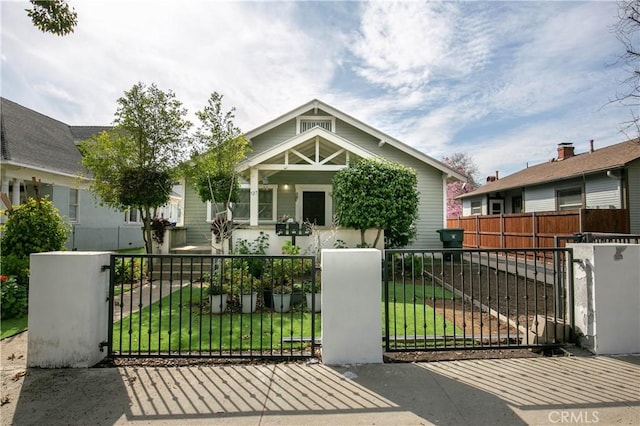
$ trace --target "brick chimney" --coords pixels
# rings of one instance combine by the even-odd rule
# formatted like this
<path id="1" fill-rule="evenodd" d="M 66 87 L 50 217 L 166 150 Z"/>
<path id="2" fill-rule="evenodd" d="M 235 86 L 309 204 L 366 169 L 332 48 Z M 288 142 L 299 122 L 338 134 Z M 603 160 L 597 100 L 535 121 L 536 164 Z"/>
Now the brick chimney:
<path id="1" fill-rule="evenodd" d="M 570 157 L 574 156 L 574 147 L 572 143 L 570 142 L 565 142 L 563 143 L 559 143 L 558 146 L 557 150 L 558 154 L 557 157 L 557 161 L 561 161 Z"/>

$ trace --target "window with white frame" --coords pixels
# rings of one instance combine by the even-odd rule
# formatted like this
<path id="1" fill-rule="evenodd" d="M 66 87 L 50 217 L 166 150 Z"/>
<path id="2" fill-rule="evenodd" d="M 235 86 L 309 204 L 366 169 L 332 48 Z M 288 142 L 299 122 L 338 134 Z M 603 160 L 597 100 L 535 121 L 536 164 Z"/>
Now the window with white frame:
<path id="1" fill-rule="evenodd" d="M 69 221 L 73 222 L 77 222 L 79 218 L 79 189 L 69 188 L 69 198 L 68 217 Z"/>
<path id="2" fill-rule="evenodd" d="M 258 221 L 276 221 L 276 213 L 277 185 L 264 185 L 259 188 L 258 195 Z M 250 190 L 248 186 L 242 186 L 239 191 L 238 201 L 232 204 L 232 212 L 234 221 L 250 221 Z"/>
<path id="3" fill-rule="evenodd" d="M 141 220 L 140 213 L 137 209 L 133 209 L 125 211 L 125 223 L 132 224 L 138 224 L 142 222 Z"/>
<path id="4" fill-rule="evenodd" d="M 574 210 L 582 208 L 582 190 L 579 186 L 574 188 L 571 188 L 559 190 L 556 193 L 557 206 L 557 210 Z"/>
<path id="5" fill-rule="evenodd" d="M 471 215 L 481 215 L 482 213 L 482 205 L 481 201 L 471 201 Z"/>
<path id="6" fill-rule="evenodd" d="M 302 133 L 311 129 L 315 127 L 320 127 L 331 132 L 335 132 L 335 118 L 330 116 L 302 116 L 297 118 L 297 132 Z"/>

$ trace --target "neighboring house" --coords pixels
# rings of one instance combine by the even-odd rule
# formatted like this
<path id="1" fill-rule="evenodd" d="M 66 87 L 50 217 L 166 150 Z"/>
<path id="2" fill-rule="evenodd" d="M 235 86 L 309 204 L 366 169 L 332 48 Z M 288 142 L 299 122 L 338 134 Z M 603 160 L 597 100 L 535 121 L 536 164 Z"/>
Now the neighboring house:
<path id="1" fill-rule="evenodd" d="M 123 212 L 101 206 L 89 191 L 90 177 L 80 163 L 81 155 L 76 144 L 109 127 L 85 126 L 70 126 L 6 99 L 1 98 L 1 128 L 0 191 L 7 194 L 13 205 L 19 205 L 35 195 L 33 177 L 38 183 L 40 195 L 49 197 L 61 214 L 72 226 L 73 230 L 67 243 L 68 249 L 83 250 L 109 250 L 144 246 L 137 212 Z"/>
<path id="2" fill-rule="evenodd" d="M 558 145 L 558 157 L 546 163 L 535 165 L 503 178 L 489 177 L 486 184 L 475 190 L 460 196 L 463 207 L 463 216 L 480 215 L 493 215 L 505 213 L 526 213 L 586 209 L 627 209 L 630 233 L 640 234 L 640 138 L 594 150 L 592 140 L 590 152 L 575 154 L 572 143 L 562 143 Z"/>
<path id="3" fill-rule="evenodd" d="M 250 131 L 245 135 L 250 142 L 252 150 L 238 168 L 242 181 L 240 201 L 233 206 L 234 222 L 242 224 L 244 229 L 234 231 L 234 238 L 243 238 L 252 241 L 260 230 L 270 235 L 270 251 L 278 253 L 287 237 L 275 237 L 275 223 L 286 215 L 298 222 L 314 222 L 326 233 L 330 233 L 334 212 L 331 194 L 333 175 L 353 161 L 365 158 L 380 158 L 403 164 L 417 171 L 419 198 L 419 216 L 416 222 L 417 234 L 412 247 L 442 247 L 436 230 L 445 227 L 446 211 L 446 183 L 467 178 L 442 163 L 319 100 L 313 100 L 289 112 Z M 190 244 L 203 245 L 210 234 L 209 224 L 216 210 L 208 203 L 202 203 L 191 187 L 185 193 L 185 225 L 187 229 L 187 240 Z M 332 249 L 332 240 L 341 239 L 351 248 L 359 243 L 359 232 L 340 230 L 322 242 L 324 247 Z M 314 244 L 309 237 L 298 237 L 296 244 L 305 249 Z"/>

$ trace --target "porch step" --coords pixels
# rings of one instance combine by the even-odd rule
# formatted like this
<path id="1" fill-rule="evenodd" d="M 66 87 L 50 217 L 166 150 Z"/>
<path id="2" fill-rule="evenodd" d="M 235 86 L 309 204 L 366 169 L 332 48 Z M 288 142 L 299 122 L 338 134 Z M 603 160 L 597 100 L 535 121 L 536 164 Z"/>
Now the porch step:
<path id="1" fill-rule="evenodd" d="M 185 255 L 194 254 L 211 254 L 212 250 L 211 246 L 203 246 L 187 245 L 185 246 L 175 247 L 170 249 L 171 254 L 181 254 Z"/>
<path id="2" fill-rule="evenodd" d="M 204 274 L 210 273 L 212 263 L 212 259 L 207 257 L 201 258 L 196 258 L 192 259 L 188 257 L 177 257 L 169 259 L 163 258 L 161 263 L 159 258 L 154 261 L 154 269 L 151 276 L 153 280 L 164 279 L 179 279 L 186 280 L 190 279 L 197 280 Z M 183 252 L 173 254 L 195 255 L 202 254 L 211 254 L 209 253 L 198 253 L 190 251 L 181 251 Z"/>

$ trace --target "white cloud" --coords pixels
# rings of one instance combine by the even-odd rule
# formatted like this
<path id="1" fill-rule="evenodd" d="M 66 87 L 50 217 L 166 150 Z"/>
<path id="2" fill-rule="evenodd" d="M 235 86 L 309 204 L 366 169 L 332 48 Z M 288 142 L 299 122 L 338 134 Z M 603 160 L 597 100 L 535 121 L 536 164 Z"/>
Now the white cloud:
<path id="1" fill-rule="evenodd" d="M 63 103 L 75 100 L 81 104 L 81 113 L 73 118 L 77 124 L 111 122 L 117 98 L 137 82 L 156 83 L 164 90 L 173 90 L 192 112 L 203 107 L 210 93 L 215 90 L 225 95 L 225 103 L 238 107 L 237 120 L 246 126 L 255 126 L 274 115 L 273 105 L 285 105 L 292 108 L 318 93 L 326 91 L 333 74 L 332 52 L 324 50 L 321 41 L 308 36 L 294 15 L 296 5 L 283 3 L 274 9 L 269 4 L 204 2 L 123 2 L 105 1 L 79 2 L 75 4 L 79 17 L 79 24 L 74 34 L 62 38 L 40 33 L 31 26 L 23 10 L 26 5 L 20 3 L 3 6 L 3 41 L 4 67 L 23 70 L 25 82 L 19 90 L 39 92 L 41 96 L 52 97 Z M 49 106 L 50 114 L 56 115 L 55 107 Z M 57 92 L 43 89 L 57 87 Z"/>
<path id="2" fill-rule="evenodd" d="M 2 2 L 2 96 L 70 124 L 107 124 L 112 121 L 117 99 L 136 82 L 157 83 L 163 90 L 171 89 L 192 113 L 204 106 L 212 90 L 225 94 L 225 107 L 236 106 L 236 123 L 246 131 L 316 97 L 436 158 L 465 151 L 475 158 L 482 173 L 493 174 L 497 168 L 503 174 L 553 155 L 556 143 L 568 140 L 577 142 L 595 138 L 597 145 L 621 141 L 616 125 L 628 117 L 628 112 L 616 106 L 601 108 L 616 92 L 620 67 L 609 67 L 619 46 L 607 27 L 615 21 L 615 2 L 251 2 L 75 0 L 80 22 L 74 34 L 60 38 L 34 29 L 24 11 L 28 2 Z"/>
<path id="3" fill-rule="evenodd" d="M 469 75 L 484 64 L 490 52 L 490 33 L 483 25 L 483 18 L 461 13 L 460 4 L 444 2 L 371 2 L 366 4 L 359 31 L 355 38 L 352 52 L 364 62 L 357 69 L 358 73 L 372 83 L 395 89 L 407 89 L 416 90 L 422 88 L 431 80 Z"/>

